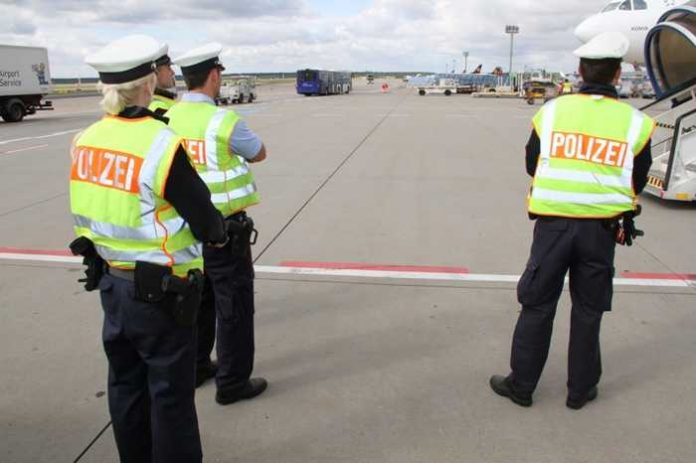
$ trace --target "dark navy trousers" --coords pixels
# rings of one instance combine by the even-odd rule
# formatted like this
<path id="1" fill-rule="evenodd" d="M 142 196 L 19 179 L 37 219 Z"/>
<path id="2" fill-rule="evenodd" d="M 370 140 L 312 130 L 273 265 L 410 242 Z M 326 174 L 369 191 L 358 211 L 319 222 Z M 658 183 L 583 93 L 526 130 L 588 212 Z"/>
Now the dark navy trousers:
<path id="1" fill-rule="evenodd" d="M 253 369 L 255 351 L 254 328 L 254 272 L 250 243 L 235 247 L 231 241 L 223 248 L 204 247 L 203 253 L 206 277 L 209 281 L 204 290 L 203 299 L 199 320 L 198 365 L 208 363 L 215 338 L 218 367 L 216 382 L 219 391 L 234 392 L 244 386 L 250 377 Z"/>
<path id="2" fill-rule="evenodd" d="M 548 356 L 557 305 L 563 289 L 565 276 L 569 273 L 569 287 L 572 304 L 570 334 L 568 353 L 568 390 L 571 397 L 581 397 L 598 383 L 601 375 L 600 328 L 603 312 L 611 310 L 614 253 L 615 249 L 614 234 L 602 220 L 551 218 L 539 218 L 536 223 L 530 257 L 517 289 L 518 299 L 522 306 L 513 337 L 511 357 L 512 383 L 514 390 L 523 393 L 532 393 L 537 385 Z"/>
<path id="3" fill-rule="evenodd" d="M 196 463 L 203 461 L 194 396 L 196 337 L 196 327 L 183 328 L 175 323 L 165 303 L 152 304 L 134 300 L 134 283 L 106 274 L 100 283 L 101 300 L 104 311 L 103 344 L 109 363 L 108 398 L 115 439 L 122 463 Z"/>

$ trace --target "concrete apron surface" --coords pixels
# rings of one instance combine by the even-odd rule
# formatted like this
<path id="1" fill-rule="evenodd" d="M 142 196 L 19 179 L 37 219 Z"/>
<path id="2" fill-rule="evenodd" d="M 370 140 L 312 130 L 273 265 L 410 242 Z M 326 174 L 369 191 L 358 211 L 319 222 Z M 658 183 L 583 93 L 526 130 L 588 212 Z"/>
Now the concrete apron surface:
<path id="1" fill-rule="evenodd" d="M 487 382 L 490 374 L 507 374 L 510 340 L 518 310 L 513 281 L 492 283 L 259 273 L 257 284 L 257 373 L 270 381 L 269 391 L 255 400 L 222 407 L 215 404 L 212 382 L 196 392 L 205 461 L 236 462 L 520 461 L 525 462 L 681 462 L 695 459 L 696 402 L 694 288 L 617 286 L 613 311 L 604 318 L 602 339 L 604 370 L 599 399 L 578 413 L 564 407 L 569 300 L 566 292 L 561 300 L 551 354 L 531 409 L 522 409 L 490 392 Z M 394 82 L 388 94 L 361 84 L 352 95 L 323 98 L 297 98 L 286 88 L 269 90 L 267 101 L 236 107 L 269 148 L 269 161 L 253 166 L 264 203 L 250 210 L 262 233 L 255 250 L 259 266 L 276 266 L 292 260 L 302 265 L 347 264 L 467 268 L 472 274 L 519 275 L 528 255 L 532 227 L 524 211 L 528 179 L 524 173 L 523 149 L 534 110 L 521 101 L 483 101 L 460 96 L 418 96 Z M 118 462 L 110 427 L 106 401 L 106 362 L 100 343 L 101 316 L 97 294 L 85 294 L 77 283 L 79 265 L 0 259 L 0 460 L 12 462 L 72 461 L 86 449 L 80 462 Z M 46 250 L 64 249 L 72 236 L 67 198 L 68 146 L 75 131 L 99 117 L 92 98 L 56 101 L 57 111 L 32 121 L 32 127 L 0 124 L 0 153 L 0 175 L 0 247 Z M 644 197 L 645 213 L 638 225 L 649 232 L 634 248 L 617 250 L 617 272 L 694 274 L 693 255 L 687 248 L 696 220 L 691 206 L 669 205 Z"/>

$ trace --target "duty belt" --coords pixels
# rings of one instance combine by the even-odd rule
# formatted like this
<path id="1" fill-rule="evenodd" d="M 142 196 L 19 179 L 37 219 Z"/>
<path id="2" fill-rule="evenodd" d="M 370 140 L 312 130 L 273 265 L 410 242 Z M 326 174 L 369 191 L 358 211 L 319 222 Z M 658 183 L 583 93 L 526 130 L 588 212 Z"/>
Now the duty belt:
<path id="1" fill-rule="evenodd" d="M 132 282 L 136 281 L 135 280 L 135 272 L 132 270 L 124 270 L 112 267 L 108 267 L 107 272 L 111 276 Z"/>

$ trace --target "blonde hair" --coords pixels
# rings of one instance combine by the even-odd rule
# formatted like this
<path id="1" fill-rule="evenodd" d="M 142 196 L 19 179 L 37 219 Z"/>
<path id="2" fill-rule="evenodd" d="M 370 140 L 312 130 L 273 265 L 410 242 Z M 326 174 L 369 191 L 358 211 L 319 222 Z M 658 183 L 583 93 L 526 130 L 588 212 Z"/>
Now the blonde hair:
<path id="1" fill-rule="evenodd" d="M 157 81 L 157 76 L 153 73 L 133 81 L 120 84 L 105 84 L 101 82 L 98 85 L 98 90 L 102 93 L 103 97 L 100 104 L 106 113 L 114 115 L 118 114 L 129 106 L 133 106 L 140 94 L 143 87 L 149 85 L 151 92 L 154 91 Z"/>

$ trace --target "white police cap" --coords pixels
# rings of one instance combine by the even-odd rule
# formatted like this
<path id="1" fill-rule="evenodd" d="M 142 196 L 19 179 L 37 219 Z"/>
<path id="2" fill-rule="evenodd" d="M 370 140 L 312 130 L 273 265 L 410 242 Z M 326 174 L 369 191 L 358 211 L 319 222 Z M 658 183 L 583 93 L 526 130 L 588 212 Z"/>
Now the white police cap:
<path id="1" fill-rule="evenodd" d="M 596 36 L 588 42 L 574 51 L 574 53 L 577 57 L 587 59 L 621 59 L 625 56 L 629 49 L 630 43 L 627 37 L 623 34 L 619 32 L 605 32 Z"/>
<path id="2" fill-rule="evenodd" d="M 101 81 L 106 84 L 119 84 L 134 81 L 153 72 L 155 60 L 167 54 L 168 46 L 157 41 L 152 37 L 144 35 L 130 35 L 114 41 L 97 52 L 86 57 L 85 62 L 96 70 L 99 74 Z"/>
<path id="3" fill-rule="evenodd" d="M 224 71 L 224 67 L 219 60 L 219 56 L 223 48 L 221 44 L 213 42 L 189 51 L 183 55 L 174 59 L 173 63 L 180 66 L 184 75 L 197 73 L 206 71 L 217 67 Z"/>

